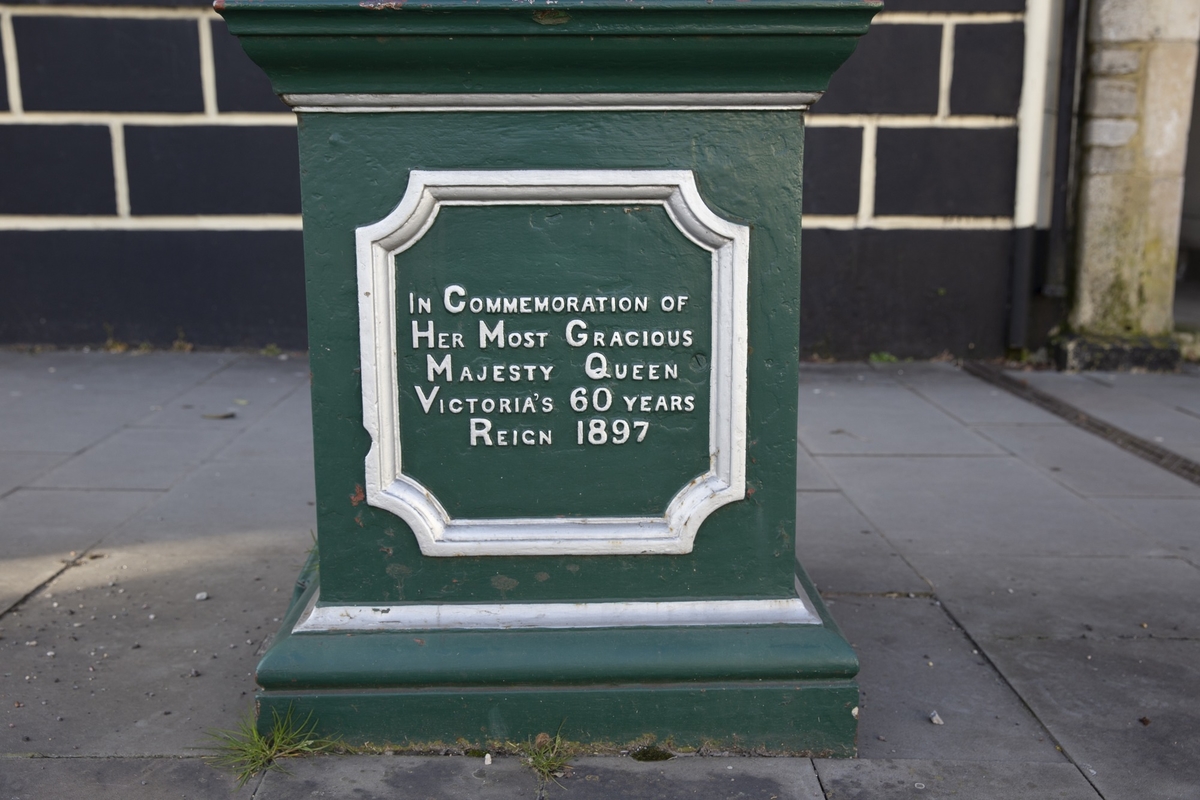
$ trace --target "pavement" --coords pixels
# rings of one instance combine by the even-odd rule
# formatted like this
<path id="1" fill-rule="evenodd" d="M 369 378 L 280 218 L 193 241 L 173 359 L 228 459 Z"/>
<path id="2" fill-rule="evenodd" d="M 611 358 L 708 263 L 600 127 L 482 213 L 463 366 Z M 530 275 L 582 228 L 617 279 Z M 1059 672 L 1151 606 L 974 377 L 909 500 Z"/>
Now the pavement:
<path id="1" fill-rule="evenodd" d="M 1195 799 L 1200 788 L 1200 488 L 946 363 L 806 365 L 801 385 L 798 553 L 862 661 L 858 759 L 690 757 L 646 764 L 622 757 L 579 757 L 570 775 L 542 788 L 548 798 L 793 798 L 839 800 L 910 798 Z M 315 529 L 307 365 L 303 359 L 229 353 L 0 353 L 0 800 L 46 798 L 538 798 L 538 782 L 515 758 L 334 756 L 297 760 L 242 787 L 201 760 L 209 730 L 232 727 L 252 709 L 253 669 L 286 606 Z M 1200 461 L 1200 369 L 1173 375 L 1020 373 L 1033 385 L 1141 437 Z"/>

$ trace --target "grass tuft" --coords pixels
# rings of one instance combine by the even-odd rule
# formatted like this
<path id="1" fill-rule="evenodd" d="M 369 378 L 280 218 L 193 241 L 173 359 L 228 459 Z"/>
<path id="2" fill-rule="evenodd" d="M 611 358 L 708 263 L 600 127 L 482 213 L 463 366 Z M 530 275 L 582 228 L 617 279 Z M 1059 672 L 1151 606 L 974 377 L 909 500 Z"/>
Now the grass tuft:
<path id="1" fill-rule="evenodd" d="M 521 753 L 523 760 L 537 775 L 542 784 L 552 781 L 559 783 L 555 778 L 564 777 L 570 770 L 569 760 L 574 754 L 574 747 L 562 739 L 561 732 L 565 719 L 553 737 L 546 733 L 539 733 L 532 742 L 521 744 L 506 743 L 509 748 Z"/>
<path id="2" fill-rule="evenodd" d="M 231 771 L 235 774 L 240 789 L 254 776 L 268 769 L 277 769 L 286 772 L 277 762 L 282 759 L 320 754 L 341 747 L 338 741 L 316 736 L 316 724 L 311 713 L 301 722 L 294 718 L 291 707 L 282 717 L 276 709 L 271 709 L 272 723 L 270 731 L 265 735 L 259 732 L 254 715 L 250 714 L 239 721 L 233 730 L 215 729 L 207 733 L 216 742 L 206 749 L 213 751 L 205 760 L 213 766 Z"/>

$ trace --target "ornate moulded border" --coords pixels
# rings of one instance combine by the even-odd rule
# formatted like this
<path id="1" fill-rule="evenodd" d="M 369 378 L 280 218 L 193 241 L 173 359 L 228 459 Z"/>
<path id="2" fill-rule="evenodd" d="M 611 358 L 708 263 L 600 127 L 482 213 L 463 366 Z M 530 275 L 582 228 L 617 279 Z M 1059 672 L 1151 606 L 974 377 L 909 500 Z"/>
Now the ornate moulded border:
<path id="1" fill-rule="evenodd" d="M 366 499 L 370 505 L 389 511 L 404 520 L 416 535 L 422 553 L 429 556 L 689 554 L 701 523 L 719 507 L 745 497 L 745 459 L 748 253 L 750 228 L 718 217 L 702 200 L 691 170 L 499 170 L 495 171 L 412 171 L 406 192 L 397 207 L 382 220 L 356 229 L 362 385 L 364 425 L 373 442 L 366 459 Z M 428 489 L 404 473 L 399 434 L 399 395 L 396 342 L 396 274 L 392 257 L 412 246 L 432 227 L 442 206 L 549 205 L 624 205 L 633 203 L 662 205 L 680 232 L 712 255 L 712 347 L 710 369 L 709 469 L 679 489 L 662 516 L 468 519 L 452 518 Z"/>

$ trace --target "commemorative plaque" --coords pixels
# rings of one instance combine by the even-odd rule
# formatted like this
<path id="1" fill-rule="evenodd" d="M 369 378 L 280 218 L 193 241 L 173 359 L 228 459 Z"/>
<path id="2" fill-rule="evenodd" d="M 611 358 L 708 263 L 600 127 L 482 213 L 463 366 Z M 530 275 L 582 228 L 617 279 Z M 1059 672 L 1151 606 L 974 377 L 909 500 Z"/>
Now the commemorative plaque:
<path id="1" fill-rule="evenodd" d="M 593 0 L 573 4 L 305 4 L 241 0 L 217 7 L 299 117 L 318 505 L 318 545 L 277 640 L 258 667 L 262 707 L 311 711 L 321 730 L 356 741 L 408 743 L 521 739 L 558 728 L 567 739 L 620 743 L 652 736 L 682 747 L 710 743 L 845 755 L 854 753 L 857 663 L 795 558 L 795 478 L 802 117 L 880 6 L 867 0 L 627 4 Z"/>

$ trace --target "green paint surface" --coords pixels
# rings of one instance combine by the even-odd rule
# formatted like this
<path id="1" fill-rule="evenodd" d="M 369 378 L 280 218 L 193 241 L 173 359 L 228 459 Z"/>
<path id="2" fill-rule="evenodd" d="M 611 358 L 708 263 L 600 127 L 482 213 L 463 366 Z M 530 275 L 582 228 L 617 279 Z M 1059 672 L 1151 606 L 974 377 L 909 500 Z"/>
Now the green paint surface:
<path id="1" fill-rule="evenodd" d="M 419 631 L 359 634 L 290 634 L 291 628 L 318 586 L 314 581 L 290 608 L 279 637 L 258 668 L 260 724 L 269 724 L 269 708 L 312 714 L 322 733 L 341 736 L 349 743 L 423 744 L 437 741 L 482 744 L 495 739 L 521 741 L 558 727 L 567 740 L 623 743 L 648 735 L 677 746 L 717 745 L 827 756 L 854 756 L 858 689 L 852 680 L 858 669 L 856 655 L 826 616 L 824 625 L 443 632 Z"/>
<path id="2" fill-rule="evenodd" d="M 683 237 L 660 206 L 580 206 L 450 207 L 440 211 L 435 223 L 418 243 L 395 257 L 399 291 L 397 329 L 401 398 L 400 421 L 404 472 L 429 489 L 454 518 L 662 515 L 674 494 L 708 467 L 709 354 L 712 340 L 710 254 Z M 680 296 L 686 298 L 683 311 L 674 310 Z"/>
<path id="3" fill-rule="evenodd" d="M 300 134 L 309 310 L 323 603 L 548 601 L 792 596 L 798 345 L 800 174 L 803 140 L 802 116 L 791 112 L 420 114 L 310 114 L 301 116 Z M 406 191 L 409 169 L 523 169 L 692 169 L 704 200 L 721 217 L 751 226 L 749 257 L 749 347 L 747 419 L 747 499 L 718 509 L 701 528 L 691 555 L 643 556 L 429 558 L 420 554 L 414 535 L 400 518 L 356 500 L 370 443 L 362 424 L 354 229 L 387 216 Z M 627 290 L 650 298 L 681 287 L 703 299 L 711 289 L 711 258 L 679 233 L 657 206 L 626 214 L 625 206 L 449 209 L 417 246 L 397 256 L 398 277 L 415 276 L 438 303 L 446 283 L 453 280 L 480 297 L 503 292 Z M 651 415 L 647 441 L 594 451 L 560 444 L 542 451 L 508 447 L 462 457 L 468 430 L 457 417 L 433 420 L 444 427 L 423 437 L 411 469 L 466 510 L 502 514 L 519 511 L 496 487 L 511 484 L 526 500 L 544 483 L 547 497 L 534 502 L 554 513 L 619 513 L 662 508 L 665 500 L 706 467 L 707 374 L 692 372 L 692 360 L 707 344 L 662 355 L 679 361 L 680 386 L 692 382 L 702 403 L 696 413 Z M 555 441 L 573 442 L 578 416 L 563 400 L 577 384 L 553 382 Z M 579 354 L 561 344 L 565 331 L 554 327 L 558 358 L 572 360 L 563 374 L 580 375 Z M 429 420 L 410 385 L 400 412 L 405 420 Z M 708 332 L 710 308 L 695 302 L 685 327 Z M 401 362 L 407 377 L 427 378 L 424 357 Z M 557 484 L 581 501 L 575 508 L 550 492 Z M 411 326 L 405 287 L 397 324 Z M 668 315 L 657 309 L 644 315 L 665 328 Z M 453 482 L 474 484 L 476 476 L 486 479 L 478 492 Z M 434 325 L 457 324 L 443 310 Z M 437 254 L 456 256 L 435 270 Z M 577 266 L 595 271 L 589 278 L 572 270 Z M 414 353 L 410 343 L 398 342 L 400 352 Z M 566 236 L 591 229 L 590 239 Z M 476 341 L 471 358 L 483 360 Z M 603 325 L 600 313 L 586 318 Z"/>
<path id="4" fill-rule="evenodd" d="M 856 724 L 852 711 L 858 704 L 858 688 L 850 681 L 811 682 L 807 684 L 753 681 L 621 687 L 613 686 L 554 688 L 519 687 L 487 690 L 431 689 L 418 692 L 299 692 L 284 690 L 261 697 L 260 719 L 271 719 L 270 708 L 282 715 L 290 708 L 304 720 L 311 713 L 319 735 L 339 736 L 348 744 L 427 745 L 440 742 L 453 746 L 484 746 L 490 741 L 527 742 L 544 732 L 559 732 L 564 740 L 624 744 L 652 735 L 656 741 L 678 748 L 734 748 L 819 757 L 854 757 Z"/>
<path id="5" fill-rule="evenodd" d="M 250 56 L 268 72 L 277 93 L 371 92 L 384 93 L 457 92 L 771 92 L 824 91 L 834 70 L 848 57 L 883 3 L 875 0 L 660 0 L 635 6 L 623 0 L 576 0 L 569 4 L 538 0 L 516 4 L 507 0 L 395 2 L 279 2 L 275 0 L 218 0 L 218 8 Z"/>

